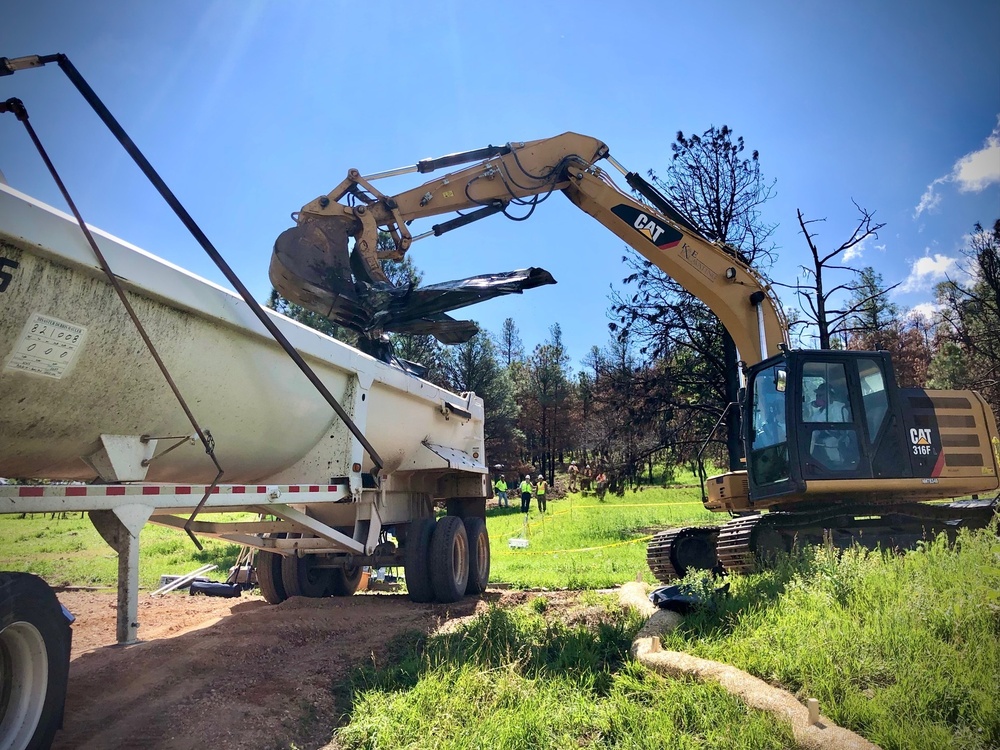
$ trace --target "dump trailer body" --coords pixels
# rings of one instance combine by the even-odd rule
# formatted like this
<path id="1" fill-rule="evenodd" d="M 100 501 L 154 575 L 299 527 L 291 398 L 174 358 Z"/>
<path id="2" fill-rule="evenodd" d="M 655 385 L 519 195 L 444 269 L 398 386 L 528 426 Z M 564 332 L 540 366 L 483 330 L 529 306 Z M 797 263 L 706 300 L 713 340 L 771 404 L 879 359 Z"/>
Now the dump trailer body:
<path id="1" fill-rule="evenodd" d="M 148 521 L 254 547 L 262 594 L 273 604 L 291 596 L 346 596 L 358 589 L 364 565 L 402 566 L 411 599 L 448 602 L 486 590 L 489 572 L 489 543 L 484 520 L 490 486 L 483 448 L 483 403 L 474 393 L 454 394 L 271 311 L 272 319 L 342 406 L 355 428 L 349 429 L 238 296 L 97 229 L 91 232 L 198 425 L 188 418 L 73 218 L 0 184 L 0 478 L 63 480 L 40 485 L 0 482 L 0 514 L 83 510 L 118 556 L 117 640 L 125 644 L 139 640 L 139 531 Z M 47 747 L 61 722 L 68 670 L 72 619 L 41 579 L 19 573 L 0 573 L 0 649 L 11 658 L 0 678 L 0 748 Z M 434 520 L 439 499 L 448 509 L 444 523 Z M 382 462 L 380 471 L 359 436 L 363 436 Z M 252 511 L 236 519 L 215 515 L 226 511 Z M 211 443 L 223 475 L 205 450 Z M 431 560 L 430 547 L 447 552 Z"/>
<path id="2" fill-rule="evenodd" d="M 159 452 L 167 445 L 162 438 L 192 434 L 192 428 L 73 219 L 0 185 L 0 260 L 3 272 L 0 331 L 0 476 L 89 481 L 98 474 L 86 458 L 101 449 L 101 435 L 159 437 Z M 327 483 L 333 478 L 351 477 L 357 485 L 373 465 L 348 430 L 236 295 L 96 229 L 95 236 L 178 387 L 200 424 L 211 432 L 226 482 Z M 476 480 L 467 494 L 486 495 L 482 401 L 471 394 L 455 395 L 273 312 L 274 320 L 359 425 L 380 456 L 389 490 L 403 486 L 436 495 L 437 481 L 448 474 Z M 155 482 L 210 482 L 217 471 L 200 446 L 185 445 L 151 461 L 142 476 L 120 477 Z M 464 457 L 456 475 L 454 456 Z"/>
<path id="3" fill-rule="evenodd" d="M 105 274 L 75 219 L 0 184 L 0 478 L 64 480 L 42 486 L 0 485 L 0 512 L 85 511 L 119 556 L 119 641 L 137 640 L 138 533 L 148 521 L 257 548 L 264 596 L 274 603 L 291 596 L 348 595 L 356 590 L 363 565 L 404 567 L 412 599 L 447 601 L 486 589 L 489 567 L 484 505 L 491 492 L 483 444 L 483 403 L 474 393 L 454 394 L 269 310 L 276 325 L 309 364 L 380 458 L 379 472 L 369 452 L 236 295 L 102 231 L 91 231 L 149 337 L 223 469 L 222 478 Z M 429 554 L 439 502 L 464 525 L 461 534 L 451 520 L 446 534 L 455 554 L 442 556 L 432 587 Z M 215 520 L 212 514 L 237 510 L 259 514 L 259 518 Z"/>

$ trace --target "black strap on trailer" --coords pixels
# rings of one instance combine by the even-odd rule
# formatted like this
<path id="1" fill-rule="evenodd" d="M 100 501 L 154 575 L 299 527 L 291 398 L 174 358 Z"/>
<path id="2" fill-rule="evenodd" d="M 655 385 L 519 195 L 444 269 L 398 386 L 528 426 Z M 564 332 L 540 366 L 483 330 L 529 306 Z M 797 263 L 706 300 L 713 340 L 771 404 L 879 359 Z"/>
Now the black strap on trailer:
<path id="1" fill-rule="evenodd" d="M 192 235 L 198 242 L 275 340 L 309 380 L 365 449 L 375 465 L 375 474 L 383 468 L 383 462 L 372 445 L 340 404 L 263 309 L 165 183 L 83 77 L 72 64 L 66 55 L 60 53 L 46 56 L 31 56 L 12 59 L 0 57 L 0 75 L 10 75 L 18 70 L 43 66 L 51 62 L 57 63 L 84 98 L 157 190 Z M 192 520 L 200 507 L 192 514 Z"/>
<path id="2" fill-rule="evenodd" d="M 215 444 L 210 431 L 202 428 L 185 400 L 137 315 L 122 286 L 103 254 L 29 121 L 27 110 L 19 99 L 12 98 L 0 104 L 0 113 L 13 113 L 23 125 L 85 236 L 107 278 L 116 292 L 126 311 L 173 393 L 217 469 L 217 473 L 186 525 L 185 530 L 200 551 L 203 546 L 190 530 L 189 525 L 216 487 L 224 472 L 215 454 Z M 179 443 L 166 450 L 172 450 Z"/>

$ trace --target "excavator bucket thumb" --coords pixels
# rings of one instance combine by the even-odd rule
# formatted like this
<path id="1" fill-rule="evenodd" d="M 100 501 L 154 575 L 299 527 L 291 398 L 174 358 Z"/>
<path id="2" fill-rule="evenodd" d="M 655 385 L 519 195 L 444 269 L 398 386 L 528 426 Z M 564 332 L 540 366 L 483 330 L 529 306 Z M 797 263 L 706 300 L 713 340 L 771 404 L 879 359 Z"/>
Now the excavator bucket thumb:
<path id="1" fill-rule="evenodd" d="M 275 242 L 269 271 L 272 286 L 286 299 L 344 325 L 362 325 L 368 313 L 362 309 L 353 278 L 348 245 L 351 237 L 360 230 L 360 221 L 348 216 L 333 216 L 309 221 L 282 232 Z"/>

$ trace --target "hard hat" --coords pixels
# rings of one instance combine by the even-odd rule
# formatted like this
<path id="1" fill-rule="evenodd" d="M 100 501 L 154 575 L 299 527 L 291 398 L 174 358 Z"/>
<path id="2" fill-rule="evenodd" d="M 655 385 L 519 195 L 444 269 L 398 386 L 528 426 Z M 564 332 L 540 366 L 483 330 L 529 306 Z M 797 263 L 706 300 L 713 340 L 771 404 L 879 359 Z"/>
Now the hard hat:
<path id="1" fill-rule="evenodd" d="M 539 474 L 538 477 L 539 480 L 542 480 L 544 478 L 542 474 Z"/>
<path id="2" fill-rule="evenodd" d="M 526 480 L 530 481 L 530 475 L 526 474 L 524 478 Z"/>

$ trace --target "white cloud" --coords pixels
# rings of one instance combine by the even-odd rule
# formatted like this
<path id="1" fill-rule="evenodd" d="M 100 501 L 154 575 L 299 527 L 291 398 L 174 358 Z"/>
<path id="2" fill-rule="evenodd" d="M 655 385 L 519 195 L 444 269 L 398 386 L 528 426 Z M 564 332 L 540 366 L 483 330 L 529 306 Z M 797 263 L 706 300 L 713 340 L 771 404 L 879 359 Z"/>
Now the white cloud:
<path id="1" fill-rule="evenodd" d="M 933 285 L 950 277 L 954 278 L 961 271 L 958 258 L 936 253 L 932 255 L 926 255 L 916 260 L 913 264 L 909 275 L 896 290 L 899 293 L 905 293 L 929 290 Z"/>
<path id="2" fill-rule="evenodd" d="M 956 183 L 960 192 L 980 192 L 993 184 L 1000 183 L 1000 117 L 998 117 L 998 124 L 987 138 L 982 148 L 961 157 L 955 164 L 950 174 L 937 178 L 929 184 L 914 211 L 914 218 L 918 218 L 923 212 L 932 210 L 940 204 L 942 197 L 938 189 L 941 184 Z"/>
<path id="3" fill-rule="evenodd" d="M 914 218 L 918 218 L 923 212 L 932 210 L 940 204 L 941 200 L 941 195 L 935 191 L 937 186 L 948 181 L 948 178 L 938 178 L 929 185 L 924 193 L 915 209 Z"/>
<path id="4" fill-rule="evenodd" d="M 958 161 L 955 166 L 954 176 L 961 192 L 980 192 L 995 183 L 1000 183 L 1000 124 L 991 135 L 982 149 L 967 155 Z"/>
<path id="5" fill-rule="evenodd" d="M 932 322 L 935 314 L 942 308 L 942 305 L 930 302 L 924 302 L 911 307 L 907 315 L 910 316 L 923 318 L 926 322 Z"/>
<path id="6" fill-rule="evenodd" d="M 867 250 L 866 241 L 862 241 L 847 249 L 842 257 L 842 261 L 849 262 L 861 258 Z M 873 246 L 875 250 L 884 253 L 886 246 L 885 244 L 878 244 Z"/>

